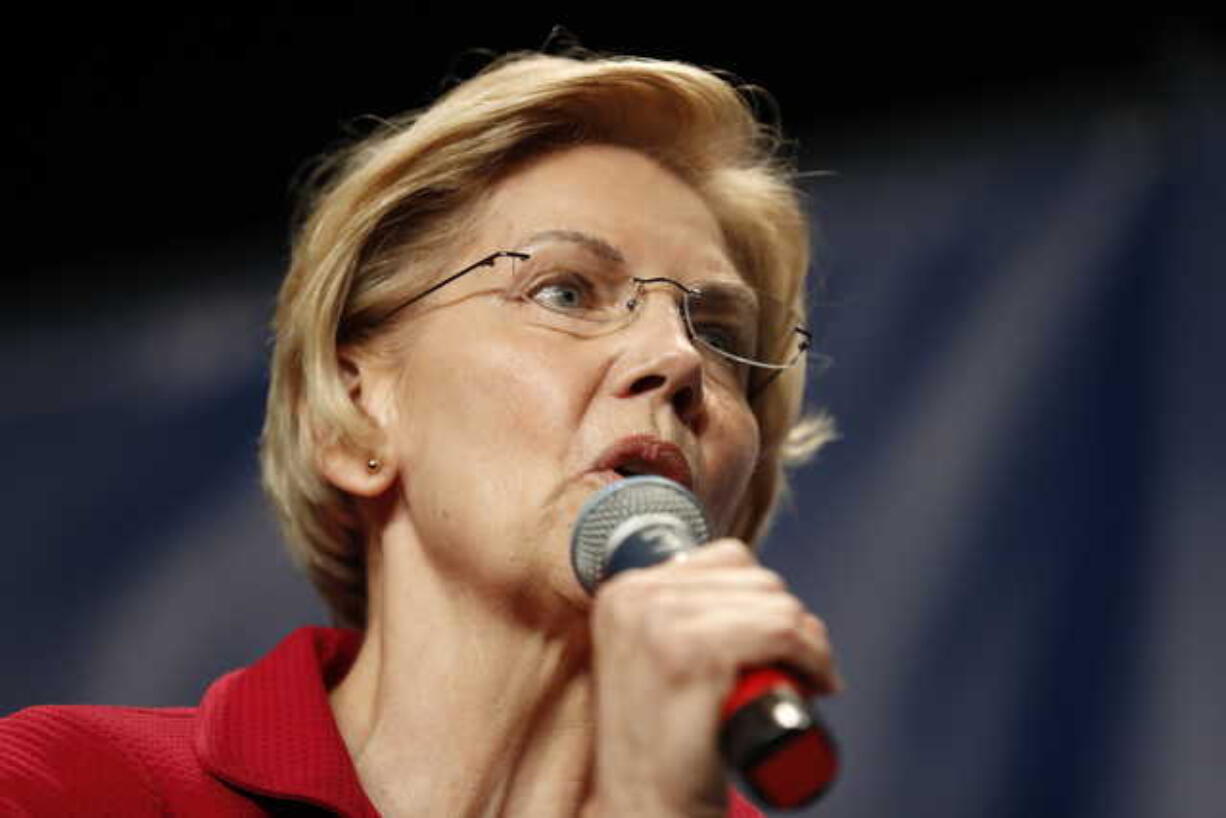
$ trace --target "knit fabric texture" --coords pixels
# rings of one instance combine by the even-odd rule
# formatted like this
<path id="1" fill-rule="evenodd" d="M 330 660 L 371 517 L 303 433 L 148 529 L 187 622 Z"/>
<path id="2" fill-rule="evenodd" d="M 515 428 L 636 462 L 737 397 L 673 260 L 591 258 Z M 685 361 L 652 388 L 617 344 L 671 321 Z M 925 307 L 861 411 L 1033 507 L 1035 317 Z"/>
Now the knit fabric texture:
<path id="1" fill-rule="evenodd" d="M 197 708 L 140 708 L 78 705 L 32 707 L 0 720 L 0 815 L 16 818 L 164 818 L 248 818 L 334 815 L 343 818 L 378 818 L 379 814 L 364 793 L 331 713 L 327 692 L 351 666 L 361 642 L 360 632 L 311 626 L 297 630 L 251 667 L 226 674 L 211 685 Z M 728 818 L 762 818 L 762 814 L 731 790 Z"/>

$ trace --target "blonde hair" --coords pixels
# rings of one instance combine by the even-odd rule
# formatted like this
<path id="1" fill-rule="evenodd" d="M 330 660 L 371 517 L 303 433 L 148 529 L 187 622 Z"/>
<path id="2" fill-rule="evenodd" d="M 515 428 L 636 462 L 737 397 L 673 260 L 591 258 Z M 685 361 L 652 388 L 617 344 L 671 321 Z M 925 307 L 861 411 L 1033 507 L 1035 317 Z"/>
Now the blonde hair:
<path id="1" fill-rule="evenodd" d="M 274 323 L 275 342 L 261 451 L 264 484 L 277 509 L 293 553 L 342 624 L 364 625 L 366 598 L 365 553 L 367 538 L 353 500 L 319 473 L 319 447 L 337 444 L 358 452 L 372 450 L 375 428 L 350 398 L 339 367 L 338 350 L 376 338 L 391 310 L 424 282 L 404 272 L 453 243 L 479 197 L 520 162 L 570 145 L 603 142 L 640 150 L 672 170 L 695 189 L 716 215 L 740 272 L 753 285 L 803 309 L 809 234 L 789 169 L 777 156 L 780 143 L 775 131 L 759 123 L 745 97 L 720 76 L 688 64 L 635 58 L 581 58 L 523 54 L 508 56 L 452 90 L 427 109 L 384 123 L 375 133 L 332 157 L 308 201 L 294 240 L 290 267 L 280 291 Z M 803 364 L 784 373 L 754 401 L 763 452 L 730 533 L 752 543 L 763 534 L 785 483 L 783 468 L 806 458 L 833 434 L 825 417 L 801 419 L 805 374 Z"/>

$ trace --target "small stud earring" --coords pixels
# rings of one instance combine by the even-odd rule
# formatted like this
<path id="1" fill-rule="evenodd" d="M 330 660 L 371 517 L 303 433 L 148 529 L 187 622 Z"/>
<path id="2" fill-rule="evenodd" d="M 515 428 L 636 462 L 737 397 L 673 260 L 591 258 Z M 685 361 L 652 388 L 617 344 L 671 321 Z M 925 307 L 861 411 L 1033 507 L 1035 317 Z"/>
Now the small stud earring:
<path id="1" fill-rule="evenodd" d="M 367 471 L 371 474 L 375 474 L 381 469 L 381 463 L 377 458 L 371 457 L 366 464 Z"/>

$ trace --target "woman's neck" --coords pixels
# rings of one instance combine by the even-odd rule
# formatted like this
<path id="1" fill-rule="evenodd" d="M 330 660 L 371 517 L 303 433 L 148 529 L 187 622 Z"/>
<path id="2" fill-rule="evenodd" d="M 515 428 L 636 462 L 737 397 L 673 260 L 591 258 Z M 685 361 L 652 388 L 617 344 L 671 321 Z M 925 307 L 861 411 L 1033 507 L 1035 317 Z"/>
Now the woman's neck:
<path id="1" fill-rule="evenodd" d="M 585 618 L 572 616 L 556 629 L 525 622 L 478 594 L 457 593 L 453 583 L 409 550 L 400 549 L 371 566 L 372 588 L 367 635 L 353 668 L 331 694 L 332 709 L 366 794 L 385 818 L 446 815 L 469 818 L 523 815 L 544 818 L 578 815 L 590 788 L 593 734 L 590 669 Z"/>

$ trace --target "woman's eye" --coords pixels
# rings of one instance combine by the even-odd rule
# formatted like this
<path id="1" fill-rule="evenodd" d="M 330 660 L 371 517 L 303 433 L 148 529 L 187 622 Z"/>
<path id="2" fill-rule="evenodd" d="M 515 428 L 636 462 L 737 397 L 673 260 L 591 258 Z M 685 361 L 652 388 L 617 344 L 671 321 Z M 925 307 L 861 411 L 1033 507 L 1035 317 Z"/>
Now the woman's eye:
<path id="1" fill-rule="evenodd" d="M 744 357 L 747 353 L 742 335 L 729 326 L 708 323 L 695 326 L 695 333 L 701 339 L 703 343 L 719 351 Z"/>
<path id="2" fill-rule="evenodd" d="M 546 308 L 558 311 L 574 311 L 589 308 L 591 299 L 591 287 L 579 277 L 556 278 L 538 283 L 529 290 L 528 298 Z"/>

